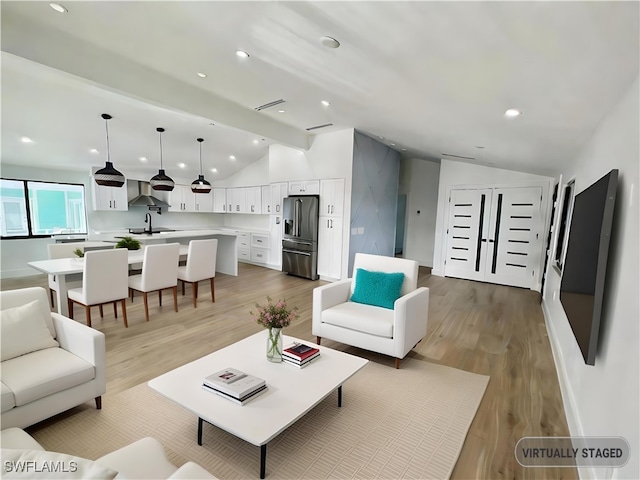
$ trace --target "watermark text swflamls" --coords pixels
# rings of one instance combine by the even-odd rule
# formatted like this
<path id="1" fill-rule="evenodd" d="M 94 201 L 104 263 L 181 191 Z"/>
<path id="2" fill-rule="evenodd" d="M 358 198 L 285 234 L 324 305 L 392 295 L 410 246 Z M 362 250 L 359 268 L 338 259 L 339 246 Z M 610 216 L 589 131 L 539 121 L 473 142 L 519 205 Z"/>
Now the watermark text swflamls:
<path id="1" fill-rule="evenodd" d="M 22 461 L 5 461 L 3 464 L 4 473 L 75 473 L 78 469 L 78 463 L 75 461 L 45 461 L 26 460 Z"/>

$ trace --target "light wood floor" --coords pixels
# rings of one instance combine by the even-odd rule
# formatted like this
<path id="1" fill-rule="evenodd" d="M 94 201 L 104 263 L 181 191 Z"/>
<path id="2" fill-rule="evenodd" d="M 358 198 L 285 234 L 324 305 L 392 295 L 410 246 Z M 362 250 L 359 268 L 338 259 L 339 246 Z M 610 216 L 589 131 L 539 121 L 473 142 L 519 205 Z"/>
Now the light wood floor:
<path id="1" fill-rule="evenodd" d="M 419 285 L 431 288 L 427 337 L 409 354 L 420 359 L 490 376 L 489 384 L 452 475 L 452 479 L 497 479 L 528 478 L 545 479 L 578 478 L 576 469 L 524 469 L 516 461 L 513 454 L 516 443 L 522 436 L 567 436 L 568 432 L 559 385 L 545 326 L 538 293 L 516 288 L 431 276 L 428 269 L 420 269 Z M 129 388 L 259 331 L 261 327 L 253 322 L 249 313 L 257 302 L 263 303 L 267 294 L 275 299 L 286 298 L 289 304 L 299 306 L 300 318 L 284 332 L 289 335 L 314 342 L 311 330 L 312 289 L 325 282 L 294 278 L 277 271 L 240 263 L 238 277 L 219 274 L 216 278 L 216 302 L 212 304 L 207 281 L 201 283 L 198 307 L 194 310 L 189 286 L 185 297 L 179 296 L 179 313 L 173 312 L 170 292 L 165 293 L 162 307 L 158 307 L 157 295 L 150 296 L 150 321 L 145 323 L 141 297 L 136 297 L 134 304 L 127 302 L 129 328 L 125 329 L 120 318 L 115 320 L 111 308 L 104 308 L 105 318 L 100 320 L 97 310 L 92 314 L 93 327 L 105 333 L 107 348 L 107 393 L 104 397 L 104 408 L 108 408 L 109 396 Z M 1 289 L 6 290 L 31 286 L 47 286 L 46 275 L 1 281 Z M 371 360 L 393 367 L 393 358 L 367 354 Z M 84 322 L 84 312 L 76 307 L 76 320 Z M 325 340 L 327 346 L 341 348 L 339 344 Z"/>

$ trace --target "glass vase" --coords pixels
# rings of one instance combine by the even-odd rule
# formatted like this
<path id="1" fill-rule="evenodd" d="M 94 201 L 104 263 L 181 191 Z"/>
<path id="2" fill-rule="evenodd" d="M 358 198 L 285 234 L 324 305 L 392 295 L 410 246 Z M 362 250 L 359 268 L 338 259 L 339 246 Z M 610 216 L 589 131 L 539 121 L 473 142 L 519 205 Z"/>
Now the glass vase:
<path id="1" fill-rule="evenodd" d="M 267 348 L 266 356 L 268 360 L 272 362 L 282 362 L 283 341 L 282 334 L 282 328 L 268 327 Z"/>

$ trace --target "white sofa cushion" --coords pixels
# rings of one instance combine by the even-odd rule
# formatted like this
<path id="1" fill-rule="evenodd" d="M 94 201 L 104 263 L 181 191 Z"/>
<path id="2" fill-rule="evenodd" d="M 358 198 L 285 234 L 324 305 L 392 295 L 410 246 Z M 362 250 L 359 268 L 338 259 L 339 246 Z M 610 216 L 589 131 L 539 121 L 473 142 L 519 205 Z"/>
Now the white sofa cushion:
<path id="1" fill-rule="evenodd" d="M 199 465 L 193 462 L 187 462 L 179 468 L 170 476 L 168 478 L 172 480 L 182 480 L 205 479 L 213 479 L 217 478 L 212 475 L 206 470 Z"/>
<path id="2" fill-rule="evenodd" d="M 321 322 L 346 328 L 356 331 L 387 338 L 393 338 L 393 331 L 394 311 L 387 309 L 348 301 L 335 306 L 323 311 Z"/>
<path id="3" fill-rule="evenodd" d="M 35 300 L 24 305 L 0 311 L 1 358 L 1 362 L 23 355 L 40 350 L 59 346 L 58 342 L 53 338 L 44 318 L 38 300 Z"/>
<path id="4" fill-rule="evenodd" d="M 170 477 L 176 470 L 175 466 L 167 460 L 162 444 L 154 438 L 146 437 L 97 459 L 96 462 L 102 465 L 118 470 L 120 473 L 117 478 L 120 479 L 126 478 L 143 480 L 144 479 L 162 479 Z"/>
<path id="5" fill-rule="evenodd" d="M 16 406 L 24 405 L 33 401 L 87 382 L 95 378 L 95 370 L 93 365 L 61 348 L 48 348 L 2 362 L 1 380 L 14 394 Z"/>
<path id="6" fill-rule="evenodd" d="M 2 382 L 0 382 L 1 390 L 0 404 L 1 406 L 1 413 L 11 409 L 15 407 L 15 398 L 13 393 L 11 389 L 6 385 Z"/>
<path id="7" fill-rule="evenodd" d="M 0 431 L 0 445 L 4 448 L 32 450 L 45 450 L 33 437 L 20 428 L 14 427 L 4 429 Z"/>
<path id="8" fill-rule="evenodd" d="M 3 479 L 35 479 L 40 480 L 45 479 L 99 479 L 108 480 L 114 478 L 119 472 L 87 459 L 61 453 L 42 450 L 27 450 L 2 448 L 2 454 Z"/>

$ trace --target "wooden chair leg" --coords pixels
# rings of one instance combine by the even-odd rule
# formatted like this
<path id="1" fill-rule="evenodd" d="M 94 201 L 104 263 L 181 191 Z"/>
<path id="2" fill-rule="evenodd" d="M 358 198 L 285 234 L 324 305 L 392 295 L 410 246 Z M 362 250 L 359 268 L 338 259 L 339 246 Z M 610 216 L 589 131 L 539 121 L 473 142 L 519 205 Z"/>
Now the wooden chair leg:
<path id="1" fill-rule="evenodd" d="M 182 294 L 184 297 L 185 293 L 185 284 L 186 282 L 181 280 L 181 286 Z"/>
<path id="2" fill-rule="evenodd" d="M 149 320 L 148 299 L 148 295 L 147 292 L 143 292 L 143 297 L 145 312 L 145 316 L 147 323 Z"/>
<path id="3" fill-rule="evenodd" d="M 198 286 L 198 282 L 193 282 L 192 285 L 193 300 L 194 308 L 198 307 L 197 306 Z"/>
<path id="4" fill-rule="evenodd" d="M 401 360 L 402 359 L 396 358 L 395 359 L 395 368 L 398 369 L 399 369 L 400 364 Z"/>
<path id="5" fill-rule="evenodd" d="M 211 291 L 212 301 L 213 302 L 215 302 L 214 283 L 214 279 L 213 276 L 210 280 Z"/>
<path id="6" fill-rule="evenodd" d="M 67 304 L 68 304 L 69 318 L 73 319 L 74 317 L 73 307 L 73 303 L 71 299 L 68 299 Z"/>
<path id="7" fill-rule="evenodd" d="M 86 320 L 86 322 L 87 326 L 91 327 L 92 326 L 91 321 L 91 315 L 90 306 L 85 306 Z"/>
<path id="8" fill-rule="evenodd" d="M 122 299 L 121 301 L 121 305 L 122 309 L 124 322 L 125 328 L 128 328 L 128 322 L 126 310 L 126 303 L 125 299 Z M 114 305 L 115 307 L 115 302 Z"/>
<path id="9" fill-rule="evenodd" d="M 103 318 L 104 316 L 103 307 L 102 303 L 100 306 L 99 304 L 99 309 L 100 317 Z"/>
<path id="10" fill-rule="evenodd" d="M 160 290 L 162 289 L 158 290 L 159 300 L 159 306 L 162 306 L 162 290 Z"/>
<path id="11" fill-rule="evenodd" d="M 177 285 L 172 287 L 173 293 L 174 304 L 174 308 L 175 312 L 178 312 L 177 292 Z"/>
<path id="12" fill-rule="evenodd" d="M 317 345 L 321 345 L 321 337 L 317 336 L 317 340 L 316 341 Z"/>
<path id="13" fill-rule="evenodd" d="M 96 409 L 101 409 L 102 407 L 102 405 L 101 396 L 97 396 L 99 397 L 95 397 Z"/>
<path id="14" fill-rule="evenodd" d="M 114 315 L 116 319 L 118 318 L 117 307 L 117 301 L 114 301 L 113 303 Z"/>

